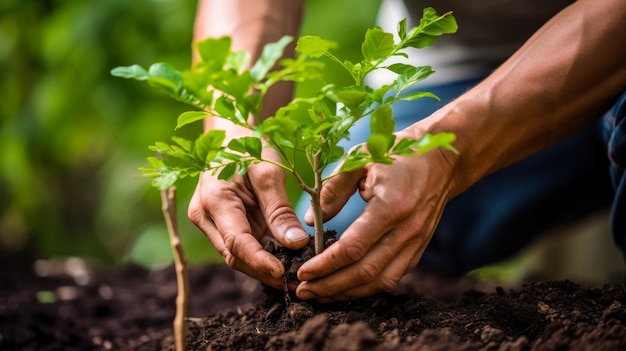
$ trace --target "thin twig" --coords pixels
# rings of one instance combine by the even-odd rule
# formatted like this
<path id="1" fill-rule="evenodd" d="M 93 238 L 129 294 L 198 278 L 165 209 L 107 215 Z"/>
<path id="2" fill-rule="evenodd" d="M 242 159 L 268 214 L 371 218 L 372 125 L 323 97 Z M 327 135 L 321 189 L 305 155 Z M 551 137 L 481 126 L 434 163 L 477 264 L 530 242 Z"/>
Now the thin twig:
<path id="1" fill-rule="evenodd" d="M 171 188 L 161 190 L 162 211 L 166 222 L 174 258 L 178 289 L 176 300 L 176 312 L 173 324 L 176 346 L 176 351 L 185 351 L 186 347 L 186 334 L 185 321 L 187 317 L 189 300 L 189 286 L 187 264 L 187 259 L 181 242 L 176 219 L 176 187 L 169 187 Z"/>

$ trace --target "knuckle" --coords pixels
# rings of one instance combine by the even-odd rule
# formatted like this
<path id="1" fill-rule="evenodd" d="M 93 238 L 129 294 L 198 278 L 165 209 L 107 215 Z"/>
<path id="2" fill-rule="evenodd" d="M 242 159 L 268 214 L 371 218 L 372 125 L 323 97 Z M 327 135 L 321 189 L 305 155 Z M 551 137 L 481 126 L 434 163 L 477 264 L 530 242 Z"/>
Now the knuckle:
<path id="1" fill-rule="evenodd" d="M 396 193 L 392 194 L 386 194 L 383 198 L 384 204 L 380 210 L 384 212 L 381 216 L 385 216 L 382 218 L 405 218 L 413 212 L 414 208 L 414 202 L 410 197 L 405 194 L 401 193 Z"/>
<path id="2" fill-rule="evenodd" d="M 385 276 L 380 276 L 378 280 L 378 285 L 381 291 L 388 292 L 392 291 L 396 286 L 400 280 L 393 277 Z"/>
<path id="3" fill-rule="evenodd" d="M 237 264 L 237 258 L 228 250 L 223 250 L 221 253 L 225 263 L 231 268 L 235 268 Z"/>
<path id="4" fill-rule="evenodd" d="M 203 214 L 203 212 L 200 208 L 196 201 L 192 201 L 189 206 L 187 212 L 187 216 L 190 221 L 197 226 L 199 226 L 201 222 Z"/>
<path id="5" fill-rule="evenodd" d="M 366 251 L 364 244 L 358 241 L 355 241 L 350 244 L 344 249 L 345 255 L 348 259 L 350 263 L 355 262 L 359 260 L 365 255 Z"/>
<path id="6" fill-rule="evenodd" d="M 332 182 L 327 182 L 322 189 L 322 191 L 320 195 L 323 203 L 331 203 L 335 201 L 338 197 L 337 192 L 338 194 L 338 188 L 336 184 Z"/>
<path id="7" fill-rule="evenodd" d="M 241 253 L 245 251 L 243 246 L 245 245 L 245 241 L 241 235 L 229 234 L 224 234 L 224 253 L 222 254 L 226 262 L 231 268 L 235 268 L 240 262 Z"/>
<path id="8" fill-rule="evenodd" d="M 259 190 L 265 190 L 273 188 L 277 182 L 281 182 L 284 177 L 284 173 L 280 169 L 273 165 L 263 164 L 257 164 L 249 173 L 249 177 L 250 177 L 255 188 Z"/>
<path id="9" fill-rule="evenodd" d="M 335 288 L 333 288 L 333 286 L 326 284 L 322 284 L 318 286 L 317 286 L 315 291 L 317 296 L 320 297 L 327 297 L 332 296 L 336 294 Z"/>
<path id="10" fill-rule="evenodd" d="M 270 210 L 268 214 L 268 222 L 274 224 L 280 224 L 288 221 L 295 217 L 294 213 L 290 206 L 283 204 L 271 204 L 268 206 Z"/>
<path id="11" fill-rule="evenodd" d="M 379 272 L 378 268 L 375 265 L 367 263 L 365 263 L 361 265 L 357 271 L 359 282 L 370 282 L 376 278 Z"/>

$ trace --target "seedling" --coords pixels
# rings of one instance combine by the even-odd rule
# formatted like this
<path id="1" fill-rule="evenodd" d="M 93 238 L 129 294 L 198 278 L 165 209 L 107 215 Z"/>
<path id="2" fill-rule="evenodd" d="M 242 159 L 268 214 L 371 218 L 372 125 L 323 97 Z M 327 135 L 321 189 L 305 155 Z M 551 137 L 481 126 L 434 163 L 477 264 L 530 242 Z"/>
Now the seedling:
<path id="1" fill-rule="evenodd" d="M 316 254 L 323 250 L 323 214 L 320 202 L 320 193 L 324 183 L 335 175 L 356 170 L 372 162 L 391 164 L 396 156 L 420 155 L 434 148 L 442 148 L 457 152 L 452 145 L 456 135 L 450 133 L 428 134 L 417 140 L 395 137 L 392 105 L 399 101 L 408 101 L 427 97 L 439 99 L 430 92 L 405 92 L 414 84 L 425 79 L 434 72 L 430 66 L 417 67 L 404 63 L 388 63 L 390 58 L 407 58 L 406 49 L 430 46 L 442 35 L 456 32 L 458 24 L 450 12 L 438 16 L 433 8 L 426 8 L 418 26 L 408 29 L 405 19 L 398 23 L 397 38 L 379 28 L 368 29 L 361 47 L 363 58 L 358 62 L 342 60 L 331 53 L 336 43 L 316 36 L 299 37 L 296 47 L 297 59 L 281 59 L 284 49 L 293 39 L 287 36 L 265 46 L 260 58 L 249 66 L 249 53 L 231 50 L 231 37 L 209 38 L 196 44 L 199 59 L 190 70 L 178 71 L 167 63 L 155 63 L 147 70 L 137 65 L 114 68 L 112 75 L 145 81 L 163 90 L 175 99 L 194 106 L 197 110 L 183 113 L 178 117 L 176 129 L 208 117 L 220 117 L 249 130 L 251 135 L 228 140 L 224 130 L 209 130 L 193 141 L 173 136 L 173 144 L 158 142 L 149 148 L 159 156 L 147 158 L 152 167 L 140 168 L 144 175 L 153 179 L 152 184 L 163 192 L 181 178 L 198 176 L 202 172 L 211 172 L 221 180 L 230 180 L 238 174 L 243 176 L 251 165 L 261 162 L 268 162 L 292 174 L 302 189 L 310 195 L 314 218 L 314 240 Z M 353 80 L 352 85 L 342 86 L 327 84 L 311 96 L 295 98 L 266 119 L 262 119 L 260 114 L 263 102 L 270 87 L 281 81 L 299 82 L 311 79 L 325 80 L 322 69 L 328 59 L 344 68 Z M 338 143 L 348 137 L 355 122 L 370 115 L 371 134 L 363 147 L 346 152 Z M 384 68 L 397 74 L 395 80 L 381 87 L 373 88 L 364 84 L 364 79 L 371 71 Z M 273 148 L 281 157 L 280 163 L 262 157 L 263 147 Z M 323 177 L 324 168 L 335 162 L 340 162 L 340 168 L 330 176 Z M 314 180 L 311 185 L 305 181 L 303 174 L 312 171 Z M 299 163 L 298 153 L 306 155 L 307 164 Z M 298 118 L 296 111 L 306 111 L 306 118 Z"/>
<path id="2" fill-rule="evenodd" d="M 399 41 L 395 42 L 393 35 L 378 28 L 368 29 L 362 47 L 363 59 L 359 62 L 342 61 L 331 53 L 334 43 L 316 36 L 303 36 L 297 42 L 296 50 L 299 54 L 297 58 L 279 60 L 292 38 L 286 36 L 276 42 L 266 45 L 261 57 L 248 69 L 249 54 L 242 51 L 230 51 L 231 38 L 208 39 L 196 44 L 200 59 L 191 70 L 179 72 L 167 63 L 156 63 L 147 70 L 137 65 L 116 68 L 111 72 L 117 76 L 145 81 L 164 90 L 173 98 L 196 107 L 198 111 L 185 112 L 178 117 L 176 129 L 210 116 L 221 117 L 250 130 L 254 135 L 230 140 L 224 147 L 226 136 L 224 130 L 209 130 L 194 141 L 172 136 L 174 144 L 159 142 L 149 148 L 161 156 L 147 158 L 152 167 L 140 169 L 146 176 L 152 178 L 154 187 L 165 189 L 173 185 L 178 179 L 209 171 L 224 180 L 230 180 L 237 174 L 244 175 L 250 165 L 260 162 L 271 163 L 293 174 L 302 189 L 310 195 L 314 218 L 316 253 L 322 252 L 322 216 L 319 195 L 324 182 L 334 175 L 358 169 L 371 162 L 391 164 L 394 156 L 420 155 L 434 148 L 445 148 L 456 152 L 452 144 L 456 137 L 451 133 L 428 134 L 417 140 L 395 138 L 392 106 L 395 102 L 413 100 L 426 97 L 439 99 L 430 92 L 402 93 L 416 83 L 425 79 L 434 72 L 430 66 L 417 67 L 402 63 L 386 64 L 391 57 L 408 57 L 404 51 L 408 48 L 422 48 L 433 44 L 441 35 L 456 32 L 456 21 L 450 12 L 438 16 L 433 8 L 426 8 L 418 26 L 406 30 L 406 20 L 399 21 L 398 32 Z M 354 81 L 352 85 L 340 87 L 330 84 L 324 86 L 313 96 L 296 98 L 264 121 L 260 117 L 262 103 L 269 88 L 280 81 L 303 81 L 309 79 L 322 79 L 323 56 L 344 67 Z M 349 137 L 350 128 L 360 119 L 371 114 L 371 134 L 365 143 L 366 150 L 358 148 L 346 153 L 337 143 Z M 396 80 L 374 90 L 363 83 L 365 76 L 377 69 L 387 69 L 397 74 Z M 297 152 L 303 152 L 314 175 L 314 184 L 308 184 L 302 177 L 304 166 L 296 162 Z M 282 156 L 282 164 L 262 158 L 262 147 L 272 147 Z M 321 177 L 325 167 L 336 161 L 341 161 L 341 168 L 330 177 Z M 292 118 L 294 111 L 305 107 L 309 118 L 302 119 Z M 277 63 L 279 68 L 271 71 Z"/>

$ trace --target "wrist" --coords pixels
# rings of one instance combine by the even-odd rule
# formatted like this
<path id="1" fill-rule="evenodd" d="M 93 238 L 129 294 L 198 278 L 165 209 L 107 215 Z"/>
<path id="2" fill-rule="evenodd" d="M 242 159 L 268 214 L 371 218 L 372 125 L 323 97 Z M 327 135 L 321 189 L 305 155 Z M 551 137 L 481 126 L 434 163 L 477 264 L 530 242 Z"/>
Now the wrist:
<path id="1" fill-rule="evenodd" d="M 448 104 L 428 117 L 413 124 L 403 131 L 412 139 L 418 139 L 426 134 L 453 133 L 457 138 L 452 145 L 458 150 L 458 154 L 446 149 L 437 149 L 429 151 L 429 153 L 437 153 L 440 160 L 438 167 L 446 167 L 450 185 L 449 194 L 453 197 L 465 190 L 482 178 L 493 171 L 496 165 L 490 162 L 497 159 L 496 155 L 488 155 L 495 148 L 488 146 L 493 144 L 489 137 L 488 129 L 482 124 L 481 119 L 487 121 L 485 117 L 471 111 L 480 111 L 479 102 L 475 99 L 464 99 L 463 97 Z"/>

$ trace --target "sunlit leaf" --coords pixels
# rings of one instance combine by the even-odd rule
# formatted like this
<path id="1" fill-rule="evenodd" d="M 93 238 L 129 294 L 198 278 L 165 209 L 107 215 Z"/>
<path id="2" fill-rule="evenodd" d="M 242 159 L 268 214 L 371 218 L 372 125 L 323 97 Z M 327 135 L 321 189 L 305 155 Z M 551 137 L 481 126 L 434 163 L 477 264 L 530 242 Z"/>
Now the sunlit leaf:
<path id="1" fill-rule="evenodd" d="M 279 41 L 265 45 L 262 54 L 250 71 L 251 78 L 255 81 L 259 81 L 264 78 L 268 71 L 275 65 L 278 60 L 283 54 L 284 48 L 294 39 L 289 36 L 283 36 Z"/>
<path id="2" fill-rule="evenodd" d="M 207 112 L 203 111 L 187 111 L 178 116 L 176 129 L 178 129 L 186 125 L 205 118 L 210 116 Z"/>
<path id="3" fill-rule="evenodd" d="M 196 43 L 197 51 L 203 62 L 212 64 L 215 70 L 216 69 L 223 67 L 229 54 L 231 45 L 231 37 L 222 37 L 220 38 L 208 38 Z"/>
<path id="4" fill-rule="evenodd" d="M 150 66 L 148 73 L 148 82 L 153 85 L 164 89 L 168 92 L 174 95 L 177 95 L 183 83 L 182 76 L 180 73 L 169 64 L 165 63 L 157 63 Z"/>
<path id="5" fill-rule="evenodd" d="M 223 180 L 230 180 L 235 176 L 237 169 L 237 164 L 236 162 L 232 162 L 227 164 L 219 171 L 218 179 Z"/>
<path id="6" fill-rule="evenodd" d="M 297 42 L 296 49 L 297 52 L 316 58 L 322 56 L 332 48 L 336 47 L 336 43 L 319 37 L 317 36 L 307 35 L 299 38 Z"/>
<path id="7" fill-rule="evenodd" d="M 381 105 L 375 109 L 370 122 L 370 127 L 373 134 L 384 134 L 388 135 L 393 133 L 395 128 L 395 122 L 393 118 L 393 109 L 388 105 Z"/>
<path id="8" fill-rule="evenodd" d="M 262 144 L 260 139 L 256 137 L 242 137 L 240 138 L 233 139 L 228 143 L 228 148 L 246 154 L 261 160 Z"/>
<path id="9" fill-rule="evenodd" d="M 208 164 L 214 156 L 215 157 L 222 148 L 222 144 L 224 141 L 226 135 L 225 131 L 221 130 L 209 130 L 202 135 L 195 141 L 194 146 L 194 158 L 203 163 L 204 164 Z"/>
<path id="10" fill-rule="evenodd" d="M 130 78 L 138 80 L 148 80 L 148 73 L 142 66 L 134 64 L 136 65 L 117 67 L 111 70 L 111 75 L 124 78 Z"/>
<path id="11" fill-rule="evenodd" d="M 439 17 L 433 8 L 425 8 L 423 11 L 423 16 L 418 26 L 411 29 L 407 36 L 407 39 L 403 43 L 403 47 L 408 47 L 421 48 L 429 46 L 435 43 L 439 39 L 441 35 L 454 33 L 457 31 L 458 27 L 456 20 L 452 15 L 452 12 L 448 12 Z"/>
<path id="12" fill-rule="evenodd" d="M 394 48 L 394 44 L 393 35 L 385 32 L 377 27 L 372 29 L 368 29 L 366 33 L 365 39 L 361 47 L 364 58 L 369 62 L 388 57 L 392 52 Z"/>

